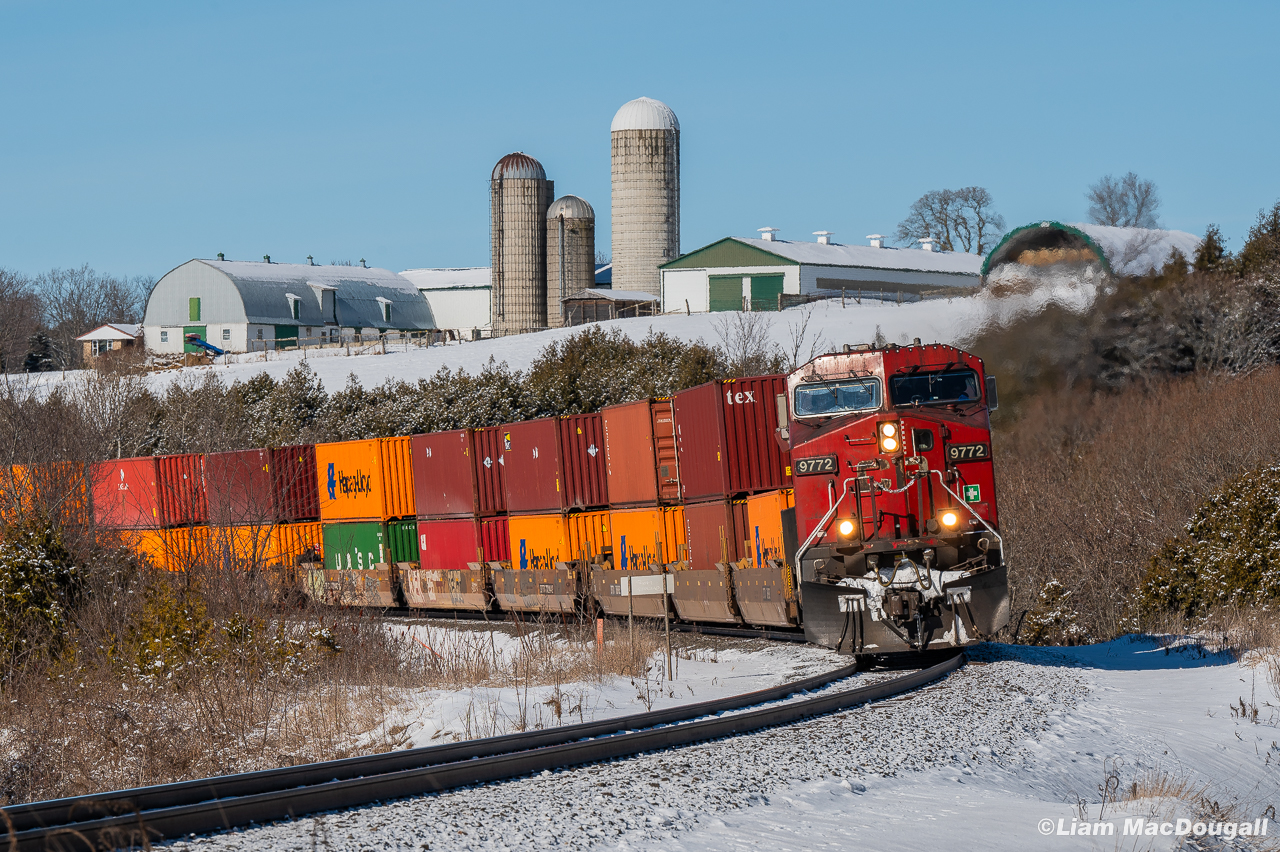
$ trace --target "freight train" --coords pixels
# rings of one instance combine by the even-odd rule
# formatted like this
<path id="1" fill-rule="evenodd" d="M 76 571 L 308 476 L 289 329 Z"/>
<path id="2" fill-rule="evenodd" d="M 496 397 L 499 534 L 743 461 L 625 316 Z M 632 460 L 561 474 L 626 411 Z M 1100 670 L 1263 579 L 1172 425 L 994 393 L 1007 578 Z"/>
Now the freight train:
<path id="1" fill-rule="evenodd" d="M 802 630 L 811 642 L 860 656 L 963 646 L 992 635 L 1009 621 L 1008 585 L 993 474 L 989 411 L 996 407 L 996 386 L 978 358 L 954 347 L 915 344 L 853 347 L 817 357 L 793 373 L 710 382 L 663 399 L 641 400 L 592 413 L 411 436 L 222 453 L 113 460 L 95 465 L 89 478 L 96 524 L 119 533 L 140 555 L 170 569 L 277 570 L 324 604 L 415 608 L 425 610 L 672 617 L 695 624 Z"/>

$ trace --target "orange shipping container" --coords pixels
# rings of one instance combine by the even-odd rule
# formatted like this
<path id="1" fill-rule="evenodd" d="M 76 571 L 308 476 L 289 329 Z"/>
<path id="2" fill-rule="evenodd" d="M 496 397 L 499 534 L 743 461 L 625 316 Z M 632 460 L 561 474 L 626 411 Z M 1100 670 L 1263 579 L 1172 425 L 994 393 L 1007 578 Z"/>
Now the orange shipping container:
<path id="1" fill-rule="evenodd" d="M 523 569 L 554 568 L 556 562 L 579 559 L 588 560 L 611 545 L 609 512 L 599 511 L 567 514 L 513 515 L 508 518 L 513 568 Z"/>
<path id="2" fill-rule="evenodd" d="M 765 493 L 747 498 L 747 507 L 750 557 L 754 568 L 762 568 L 769 559 L 786 560 L 786 548 L 783 534 L 782 515 L 784 511 L 794 507 L 794 490 L 786 489 Z"/>
<path id="3" fill-rule="evenodd" d="M 211 563 L 210 530 L 206 525 L 155 530 L 121 531 L 122 540 L 139 558 L 148 561 L 157 568 L 170 571 L 183 571 L 195 568 L 205 568 Z"/>
<path id="4" fill-rule="evenodd" d="M 305 562 L 323 562 L 321 523 L 317 522 L 300 522 L 294 523 L 278 524 L 275 529 L 276 543 L 276 553 L 283 566 L 295 566 Z"/>
<path id="5" fill-rule="evenodd" d="M 410 444 L 409 437 L 399 437 L 320 444 L 316 445 L 317 476 L 320 495 L 320 516 L 323 521 L 376 521 L 415 516 L 415 509 Z"/>
<path id="6" fill-rule="evenodd" d="M 646 570 L 682 560 L 687 559 L 684 507 L 670 507 L 617 510 L 611 512 L 613 567 L 624 570 Z"/>

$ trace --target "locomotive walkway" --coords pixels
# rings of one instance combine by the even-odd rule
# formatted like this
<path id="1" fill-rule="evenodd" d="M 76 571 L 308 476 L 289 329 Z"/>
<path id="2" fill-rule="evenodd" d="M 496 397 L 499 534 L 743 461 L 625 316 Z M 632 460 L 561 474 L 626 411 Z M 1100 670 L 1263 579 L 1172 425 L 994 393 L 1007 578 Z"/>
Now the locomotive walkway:
<path id="1" fill-rule="evenodd" d="M 127 847 L 375 803 L 656 751 L 777 726 L 910 692 L 953 672 L 965 662 L 961 653 L 936 665 L 869 685 L 746 712 L 733 712 L 819 688 L 855 674 L 853 665 L 781 686 L 727 698 L 595 722 L 437 746 L 71 798 L 16 805 L 0 809 L 6 833 L 0 837 L 0 848 L 23 850 L 71 850 Z"/>

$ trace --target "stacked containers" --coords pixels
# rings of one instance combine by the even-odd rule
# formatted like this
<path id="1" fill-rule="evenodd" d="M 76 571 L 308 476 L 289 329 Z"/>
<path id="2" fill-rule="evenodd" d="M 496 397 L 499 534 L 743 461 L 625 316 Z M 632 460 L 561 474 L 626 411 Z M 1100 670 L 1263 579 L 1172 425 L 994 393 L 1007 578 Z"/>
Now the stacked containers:
<path id="1" fill-rule="evenodd" d="M 380 565 L 388 565 L 410 548 L 416 553 L 416 530 L 402 525 L 389 529 L 386 522 L 415 517 L 410 438 L 397 437 L 321 444 L 315 446 L 316 477 L 325 564 L 333 568 L 370 570 Z"/>
<path id="2" fill-rule="evenodd" d="M 279 448 L 206 454 L 205 465 L 211 527 L 229 531 L 214 537 L 216 549 L 225 563 L 239 567 L 292 566 L 298 558 L 308 560 L 319 555 L 320 535 L 311 527 L 320 515 L 314 445 L 297 445 Z M 291 524 L 303 524 L 306 529 L 290 531 L 283 528 Z"/>
<path id="3" fill-rule="evenodd" d="M 554 568 L 557 561 L 590 560 L 611 547 L 607 512 L 589 510 L 605 508 L 609 502 L 602 416 L 596 413 L 528 421 L 504 425 L 501 431 L 509 522 L 510 558 L 514 568 Z"/>
<path id="4" fill-rule="evenodd" d="M 90 474 L 95 522 L 101 527 L 124 530 L 167 530 L 184 527 L 203 532 L 162 535 L 140 541 L 135 549 L 153 557 L 153 562 L 173 570 L 182 570 L 207 560 L 207 524 L 208 514 L 203 457 L 197 454 L 121 459 L 93 464 Z"/>
<path id="5" fill-rule="evenodd" d="M 506 521 L 502 514 L 506 509 L 504 453 L 497 426 L 416 435 L 411 440 L 417 519 L 415 561 L 426 570 L 461 570 L 476 562 L 503 561 L 510 559 Z"/>
<path id="6" fill-rule="evenodd" d="M 688 568 L 695 570 L 712 570 L 719 562 L 732 563 L 746 556 L 749 536 L 749 521 L 746 500 L 719 500 L 685 505 L 684 512 Z"/>
<path id="7" fill-rule="evenodd" d="M 614 567 L 623 570 L 661 570 L 666 565 L 686 558 L 686 529 L 683 506 L 667 507 L 616 509 L 610 513 Z"/>
<path id="8" fill-rule="evenodd" d="M 610 407 L 601 412 L 603 426 L 608 489 L 611 506 L 618 508 L 678 503 L 680 499 L 673 413 L 671 399 L 643 400 Z"/>
<path id="9" fill-rule="evenodd" d="M 791 563 L 787 553 L 788 545 L 784 536 L 782 519 L 784 511 L 794 507 L 794 492 L 790 488 L 753 496 L 746 500 L 749 554 L 743 554 L 751 559 L 753 568 L 765 568 L 768 560 L 773 559 Z"/>

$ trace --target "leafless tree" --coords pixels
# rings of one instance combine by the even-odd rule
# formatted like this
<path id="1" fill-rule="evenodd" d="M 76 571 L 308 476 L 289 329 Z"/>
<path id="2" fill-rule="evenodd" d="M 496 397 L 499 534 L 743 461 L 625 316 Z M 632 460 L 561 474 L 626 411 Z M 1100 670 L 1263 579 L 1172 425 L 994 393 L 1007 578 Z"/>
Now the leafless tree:
<path id="1" fill-rule="evenodd" d="M 771 338 L 772 322 L 768 314 L 757 312 L 730 312 L 722 315 L 715 320 L 714 324 L 720 340 L 719 350 L 726 366 L 728 376 L 733 378 L 774 373 L 778 372 L 785 366 L 786 358 Z"/>
<path id="2" fill-rule="evenodd" d="M 141 276 L 126 278 L 100 274 L 85 265 L 77 269 L 54 269 L 37 277 L 34 283 L 43 303 L 44 318 L 55 347 L 64 360 L 62 367 L 78 366 L 81 353 L 75 339 L 86 332 L 109 322 L 141 323 L 146 298 L 155 282 L 153 278 Z"/>
<path id="3" fill-rule="evenodd" d="M 1152 181 L 1139 178 L 1133 171 L 1118 179 L 1111 175 L 1106 175 L 1088 189 L 1086 197 L 1090 204 L 1088 214 L 1093 223 L 1101 225 L 1127 227 L 1158 228 L 1158 211 L 1161 201 L 1156 186 Z"/>
<path id="4" fill-rule="evenodd" d="M 41 302 L 29 279 L 19 273 L 0 268 L 0 372 L 11 372 L 21 370 L 26 352 L 29 338 L 41 328 Z"/>
<path id="5" fill-rule="evenodd" d="M 827 344 L 824 335 L 819 331 L 810 340 L 809 327 L 814 309 L 814 305 L 810 304 L 803 309 L 797 317 L 788 322 L 788 345 L 785 353 L 788 372 L 793 371 L 817 356 Z"/>
<path id="6" fill-rule="evenodd" d="M 923 238 L 935 239 L 938 250 L 985 253 L 993 239 L 1006 226 L 1003 217 L 995 211 L 993 197 L 984 187 L 970 186 L 955 190 L 944 189 L 931 191 L 920 197 L 912 206 L 907 217 L 898 225 L 896 237 L 901 244 L 912 244 Z"/>

